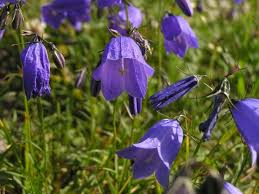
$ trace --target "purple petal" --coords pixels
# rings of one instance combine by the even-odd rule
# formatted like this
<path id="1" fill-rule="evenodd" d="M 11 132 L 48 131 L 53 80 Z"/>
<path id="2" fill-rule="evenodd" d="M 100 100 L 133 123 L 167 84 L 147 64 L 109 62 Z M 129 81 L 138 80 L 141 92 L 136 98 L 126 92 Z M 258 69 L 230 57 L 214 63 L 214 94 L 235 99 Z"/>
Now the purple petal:
<path id="1" fill-rule="evenodd" d="M 240 190 L 231 184 L 227 182 L 224 183 L 224 188 L 227 193 L 225 194 L 243 194 Z"/>
<path id="2" fill-rule="evenodd" d="M 36 96 L 49 95 L 50 93 L 49 79 L 50 75 L 50 64 L 45 46 L 41 43 L 34 43 L 29 45 L 23 50 L 21 54 L 21 58 L 23 65 L 23 76 L 24 86 L 27 98 L 30 99 L 31 96 L 36 97 Z"/>
<path id="3" fill-rule="evenodd" d="M 169 183 L 169 180 L 170 168 L 169 168 L 162 164 L 157 170 L 155 174 L 157 181 L 158 179 L 159 184 L 160 184 L 165 188 L 167 188 Z"/>
<path id="4" fill-rule="evenodd" d="M 253 99 L 249 98 L 236 102 L 231 110 L 232 115 L 236 125 L 241 135 L 244 139 L 245 143 L 248 145 L 252 155 L 252 165 L 255 165 L 257 158 L 257 157 L 259 150 L 259 121 L 258 123 L 259 117 L 259 99 Z"/>
<path id="5" fill-rule="evenodd" d="M 0 39 L 2 39 L 4 35 L 5 31 L 6 30 L 0 30 Z"/>

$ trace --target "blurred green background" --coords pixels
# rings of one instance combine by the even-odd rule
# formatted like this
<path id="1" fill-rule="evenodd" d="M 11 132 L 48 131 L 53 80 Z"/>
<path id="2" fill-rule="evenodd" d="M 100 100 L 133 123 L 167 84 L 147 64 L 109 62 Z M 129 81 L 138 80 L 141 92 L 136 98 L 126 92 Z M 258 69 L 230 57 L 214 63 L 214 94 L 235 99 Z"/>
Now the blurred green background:
<path id="1" fill-rule="evenodd" d="M 0 192 L 5 193 L 100 193 L 162 193 L 162 190 L 153 176 L 143 180 L 134 180 L 131 173 L 130 162 L 116 156 L 115 152 L 139 140 L 148 128 L 162 118 L 173 118 L 183 114 L 188 118 L 181 123 L 186 135 L 180 152 L 172 167 L 170 180 L 172 180 L 180 166 L 191 160 L 202 162 L 210 167 L 223 173 L 226 181 L 233 183 L 245 193 L 259 193 L 258 182 L 259 174 L 255 173 L 249 177 L 247 172 L 251 164 L 250 155 L 239 134 L 233 122 L 227 106 L 224 107 L 210 141 L 203 143 L 194 158 L 193 154 L 198 142 L 193 140 L 192 136 L 199 138 L 203 135 L 198 130 L 199 123 L 206 119 L 210 111 L 211 99 L 202 98 L 211 91 L 204 83 L 214 88 L 235 65 L 239 65 L 243 70 L 230 77 L 231 87 L 231 97 L 237 99 L 248 97 L 259 97 L 259 23 L 259 2 L 255 0 L 246 0 L 242 5 L 234 5 L 232 0 L 219 1 L 215 0 L 204 0 L 204 10 L 201 14 L 195 10 L 194 16 L 190 18 L 185 17 L 173 0 L 131 0 L 133 4 L 141 9 L 144 15 L 143 25 L 139 30 L 151 43 L 153 54 L 147 58 L 148 63 L 156 70 L 154 75 L 149 81 L 147 96 L 143 103 L 143 112 L 132 120 L 127 111 L 127 95 L 123 94 L 115 101 L 107 103 L 101 94 L 98 98 L 91 97 L 89 89 L 92 71 L 97 64 L 101 53 L 111 36 L 107 29 L 107 10 L 102 13 L 102 17 L 97 17 L 97 9 L 94 1 L 91 7 L 91 22 L 84 24 L 81 32 L 75 32 L 67 22 L 57 30 L 40 24 L 40 6 L 47 2 L 40 0 L 28 0 L 27 4 L 22 8 L 25 19 L 24 29 L 37 31 L 47 40 L 53 42 L 64 55 L 66 59 L 66 67 L 59 71 L 52 63 L 51 70 L 51 96 L 38 99 L 31 99 L 29 103 L 31 136 L 29 159 L 31 169 L 29 174 L 26 168 L 24 158 L 26 142 L 24 138 L 25 119 L 24 106 L 24 95 L 22 87 L 21 64 L 19 56 L 21 45 L 13 46 L 20 43 L 19 32 L 15 32 L 9 27 L 4 37 L 0 42 L 0 185 Z M 163 46 L 163 37 L 160 31 L 160 22 L 166 10 L 186 18 L 199 39 L 199 49 L 190 49 L 184 59 L 180 59 L 173 54 L 167 55 Z M 165 86 L 185 77 L 185 74 L 206 74 L 209 78 L 204 78 L 199 87 L 178 102 L 170 105 L 159 113 L 155 112 L 148 102 L 148 97 Z M 86 79 L 84 85 L 80 88 L 75 87 L 76 76 L 82 68 L 86 68 Z M 192 179 L 196 186 L 200 185 L 199 169 L 196 178 Z M 31 41 L 25 37 L 25 42 Z M 197 2 L 193 1 L 194 8 Z"/>

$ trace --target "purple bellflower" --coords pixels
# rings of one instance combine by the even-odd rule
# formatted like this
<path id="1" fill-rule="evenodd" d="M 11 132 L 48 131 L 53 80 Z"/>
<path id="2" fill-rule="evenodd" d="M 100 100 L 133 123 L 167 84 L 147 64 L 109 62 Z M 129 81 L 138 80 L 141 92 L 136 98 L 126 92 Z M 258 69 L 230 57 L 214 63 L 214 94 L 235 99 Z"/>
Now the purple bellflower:
<path id="1" fill-rule="evenodd" d="M 102 56 L 102 60 L 100 65 L 94 70 L 93 75 L 93 79 L 97 81 L 101 81 L 101 89 L 104 96 L 106 100 L 112 100 L 119 96 L 122 92 L 126 91 L 130 96 L 138 98 L 143 98 L 146 94 L 148 77 L 153 75 L 154 71 L 145 61 L 139 47 L 132 38 L 128 37 L 120 36 L 121 37 L 112 38 L 109 43 L 106 47 Z"/>
<path id="2" fill-rule="evenodd" d="M 224 183 L 224 187 L 225 193 L 223 194 L 243 194 L 240 190 L 231 184 L 227 182 Z"/>
<path id="3" fill-rule="evenodd" d="M 44 22 L 45 22 L 51 26 L 56 29 L 67 19 L 73 26 L 77 31 L 81 30 L 82 24 L 84 22 L 88 22 L 90 19 L 90 6 L 91 0 L 72 0 L 74 1 L 68 0 L 55 0 L 51 3 L 47 4 L 43 6 L 41 10 L 42 14 L 42 18 Z"/>
<path id="4" fill-rule="evenodd" d="M 128 33 L 127 32 L 127 18 L 125 6 L 124 4 L 120 6 L 120 10 L 117 15 L 111 15 L 109 18 L 109 26 L 110 28 L 118 31 L 121 35 L 125 35 L 125 37 Z M 135 28 L 139 28 L 141 26 L 142 20 L 142 14 L 140 10 L 132 5 L 129 5 L 128 8 L 128 17 L 131 27 Z"/>
<path id="5" fill-rule="evenodd" d="M 178 57 L 183 58 L 190 47 L 194 48 L 198 48 L 198 41 L 195 34 L 192 30 L 188 23 L 185 19 L 180 16 L 176 16 L 169 14 L 168 14 L 163 18 L 162 23 L 161 30 L 164 35 L 164 44 L 165 48 L 168 53 L 174 52 Z"/>
<path id="6" fill-rule="evenodd" d="M 29 99 L 32 97 L 40 96 L 45 95 L 49 95 L 50 93 L 49 79 L 50 77 L 50 63 L 48 57 L 47 51 L 45 47 L 41 42 L 36 42 L 38 43 L 32 43 L 27 46 L 22 52 L 21 54 L 21 58 L 23 66 L 23 79 L 24 87 L 27 99 Z"/>
<path id="7" fill-rule="evenodd" d="M 176 0 L 176 2 L 181 9 L 184 13 L 184 14 L 188 16 L 192 16 L 193 14 L 193 9 L 191 3 L 191 1 L 189 0 Z"/>
<path id="8" fill-rule="evenodd" d="M 131 146 L 117 152 L 117 154 L 121 157 L 135 161 L 134 162 L 132 167 L 133 169 L 133 177 L 138 179 L 139 178 L 144 178 L 149 176 L 153 173 L 155 173 L 156 178 L 160 184 L 164 187 L 168 187 L 170 168 L 173 162 L 176 158 L 182 143 L 183 139 L 183 131 L 178 121 L 171 119 L 163 119 L 151 127 L 145 134 L 138 143 L 134 144 Z"/>
<path id="9" fill-rule="evenodd" d="M 139 98 L 133 97 L 129 95 L 128 97 L 129 101 L 129 112 L 130 110 L 131 115 L 135 116 L 141 112 L 142 108 L 142 98 Z"/>
<path id="10" fill-rule="evenodd" d="M 110 7 L 117 5 L 118 5 L 122 4 L 122 0 L 97 0 L 97 4 L 99 8 Z"/>
<path id="11" fill-rule="evenodd" d="M 248 98 L 243 100 L 234 102 L 234 106 L 231 109 L 232 116 L 239 131 L 245 142 L 248 146 L 250 150 L 251 154 L 252 161 L 252 165 L 255 165 L 258 160 L 259 146 L 259 99 L 256 99 Z"/>
<path id="12" fill-rule="evenodd" d="M 190 76 L 177 82 L 163 89 L 150 97 L 150 101 L 152 106 L 155 110 L 158 110 L 168 105 L 169 104 L 174 102 L 182 97 L 189 92 L 198 85 L 198 83 L 201 78 L 200 76 Z"/>

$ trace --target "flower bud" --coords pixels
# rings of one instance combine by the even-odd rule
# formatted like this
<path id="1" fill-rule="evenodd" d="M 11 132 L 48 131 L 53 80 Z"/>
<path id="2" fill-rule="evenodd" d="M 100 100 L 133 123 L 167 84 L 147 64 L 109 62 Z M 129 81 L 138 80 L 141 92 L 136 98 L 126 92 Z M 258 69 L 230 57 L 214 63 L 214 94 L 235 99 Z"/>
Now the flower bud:
<path id="1" fill-rule="evenodd" d="M 79 73 L 76 80 L 75 87 L 78 88 L 82 87 L 85 80 L 86 68 L 83 68 Z"/>
<path id="2" fill-rule="evenodd" d="M 184 13 L 184 14 L 188 16 L 192 16 L 193 14 L 193 10 L 190 0 L 176 0 L 176 2 L 181 9 Z"/>
<path id="3" fill-rule="evenodd" d="M 13 29 L 17 30 L 18 29 L 19 29 L 24 20 L 22 12 L 20 8 L 19 4 L 15 4 L 15 6 L 13 18 L 12 25 Z"/>
<path id="4" fill-rule="evenodd" d="M 10 7 L 9 6 L 5 6 L 2 11 L 1 15 L 0 16 L 0 30 L 4 30 L 4 29 L 6 26 L 8 16 L 10 12 Z"/>
<path id="5" fill-rule="evenodd" d="M 142 98 L 137 98 L 129 95 L 128 97 L 129 101 L 129 108 L 131 115 L 135 116 L 141 112 L 142 108 Z"/>
<path id="6" fill-rule="evenodd" d="M 90 87 L 91 94 L 93 97 L 97 97 L 99 95 L 101 88 L 101 81 L 96 81 L 96 80 L 92 78 L 91 80 Z"/>
<path id="7" fill-rule="evenodd" d="M 64 68 L 65 64 L 65 59 L 61 52 L 59 51 L 53 43 L 50 43 L 51 54 L 52 56 L 53 61 L 57 68 L 61 69 Z"/>

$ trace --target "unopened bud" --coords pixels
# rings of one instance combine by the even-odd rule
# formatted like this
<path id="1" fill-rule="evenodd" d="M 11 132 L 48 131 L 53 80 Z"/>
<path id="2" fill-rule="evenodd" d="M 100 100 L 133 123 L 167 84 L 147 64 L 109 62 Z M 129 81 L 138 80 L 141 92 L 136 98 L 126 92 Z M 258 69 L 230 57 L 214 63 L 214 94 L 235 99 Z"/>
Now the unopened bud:
<path id="1" fill-rule="evenodd" d="M 99 95 L 101 88 L 101 81 L 96 81 L 96 80 L 92 78 L 91 80 L 90 87 L 91 95 L 95 97 L 97 97 Z"/>
<path id="2" fill-rule="evenodd" d="M 76 80 L 75 87 L 79 88 L 82 87 L 85 80 L 86 70 L 86 68 L 83 68 L 79 73 Z"/>
<path id="3" fill-rule="evenodd" d="M 19 29 L 22 24 L 24 20 L 22 12 L 20 8 L 19 4 L 15 4 L 15 6 L 13 18 L 12 25 L 13 29 L 17 30 L 18 29 Z"/>
<path id="4" fill-rule="evenodd" d="M 61 69 L 64 68 L 65 64 L 65 59 L 63 55 L 56 47 L 53 43 L 50 43 L 51 53 L 53 61 L 56 66 L 56 67 Z"/>
<path id="5" fill-rule="evenodd" d="M 0 16 L 0 30 L 4 30 L 5 26 L 6 27 L 8 16 L 10 12 L 10 7 L 9 6 L 5 6 L 2 11 L 1 15 Z"/>
<path id="6" fill-rule="evenodd" d="M 129 95 L 128 98 L 129 96 L 129 109 L 131 114 L 135 116 L 136 115 L 140 113 L 142 109 L 142 100 L 141 98 L 137 98 Z"/>

